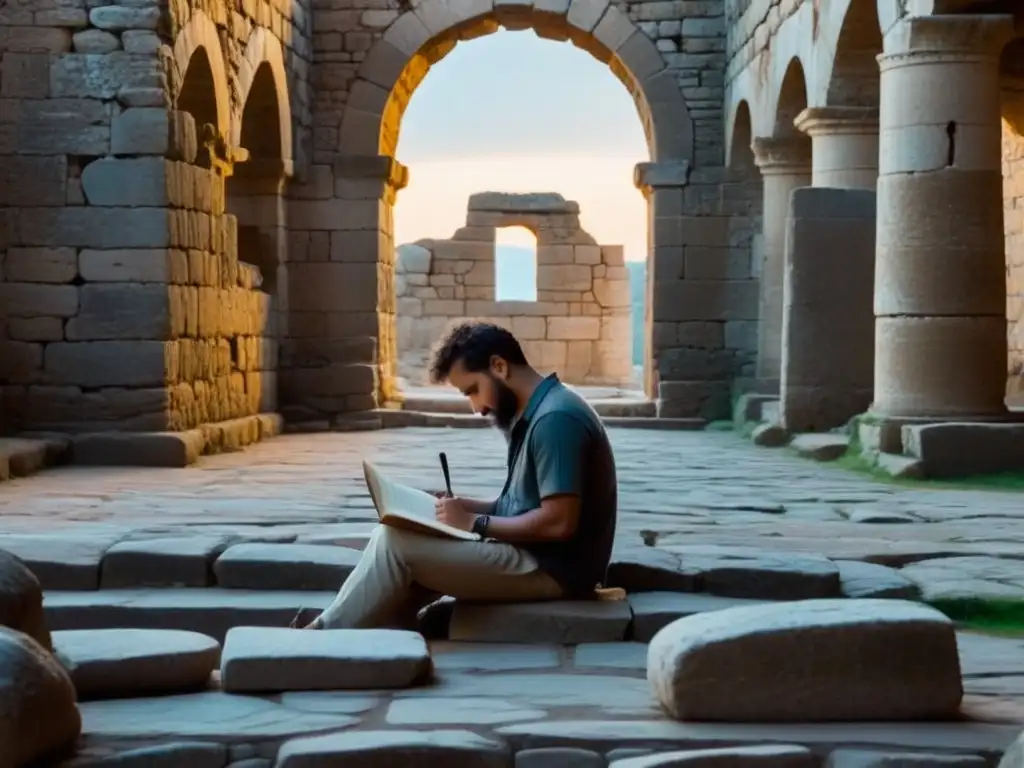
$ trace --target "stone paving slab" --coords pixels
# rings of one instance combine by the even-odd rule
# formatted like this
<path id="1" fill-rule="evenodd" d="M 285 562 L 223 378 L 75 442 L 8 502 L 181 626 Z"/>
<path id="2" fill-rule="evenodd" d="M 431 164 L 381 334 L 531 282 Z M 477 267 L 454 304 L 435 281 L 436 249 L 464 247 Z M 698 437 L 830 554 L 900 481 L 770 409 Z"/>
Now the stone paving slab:
<path id="1" fill-rule="evenodd" d="M 46 613 L 54 631 L 77 626 L 199 629 L 220 641 L 232 625 L 285 626 L 301 605 L 308 619 L 333 599 L 336 583 L 324 590 L 99 589 L 101 565 L 108 550 L 121 541 L 228 535 L 245 542 L 361 547 L 376 517 L 361 477 L 360 459 L 369 458 L 398 480 L 429 488 L 443 485 L 436 458 L 439 443 L 448 454 L 455 490 L 463 495 L 494 496 L 504 479 L 505 443 L 494 430 L 403 430 L 281 437 L 245 451 L 206 457 L 190 469 L 63 467 L 5 483 L 0 499 L 0 546 L 25 554 L 47 588 Z M 731 434 L 645 431 L 611 428 L 620 478 L 620 513 L 617 552 L 640 552 L 644 561 L 619 570 L 635 581 L 630 592 L 663 590 L 669 575 L 676 590 L 705 589 L 693 548 L 741 549 L 726 570 L 721 551 L 709 570 L 742 585 L 740 597 L 780 597 L 747 589 L 785 577 L 801 591 L 813 582 L 841 594 L 905 589 L 907 577 L 926 595 L 997 594 L 1024 597 L 1024 520 L 1021 493 L 890 486 L 782 451 L 762 451 Z M 497 701 L 512 715 L 544 710 L 548 719 L 479 726 L 482 735 L 507 740 L 513 749 L 566 746 L 604 755 L 615 749 L 686 749 L 765 742 L 803 744 L 823 756 L 833 745 L 976 751 L 993 757 L 1013 740 L 1024 720 L 1019 641 L 959 635 L 966 696 L 962 711 L 986 723 L 873 724 L 803 726 L 679 724 L 667 722 L 644 685 L 646 646 L 620 642 L 563 647 L 520 646 L 529 656 L 489 659 L 480 644 L 431 645 L 441 682 L 421 693 L 422 700 Z M 410 729 L 386 723 L 391 704 L 415 698 L 377 690 L 353 695 L 290 692 L 275 697 L 231 696 L 215 690 L 205 694 L 82 703 L 87 745 L 110 744 L 115 737 L 142 746 L 199 740 L 234 744 L 233 759 L 274 758 L 285 740 L 347 730 Z M 851 560 L 891 565 L 900 571 L 857 571 Z M 416 708 L 405 704 L 399 719 L 412 720 Z"/>

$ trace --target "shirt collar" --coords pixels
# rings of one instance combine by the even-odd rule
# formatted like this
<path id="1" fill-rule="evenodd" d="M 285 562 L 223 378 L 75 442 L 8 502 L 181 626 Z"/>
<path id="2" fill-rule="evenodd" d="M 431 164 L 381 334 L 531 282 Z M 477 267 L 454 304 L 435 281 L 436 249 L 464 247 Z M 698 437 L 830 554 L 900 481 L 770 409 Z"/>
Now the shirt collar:
<path id="1" fill-rule="evenodd" d="M 554 387 L 560 383 L 556 373 L 551 373 L 540 382 L 532 393 L 522 414 L 516 421 L 529 422 L 537 410 L 543 400 Z"/>

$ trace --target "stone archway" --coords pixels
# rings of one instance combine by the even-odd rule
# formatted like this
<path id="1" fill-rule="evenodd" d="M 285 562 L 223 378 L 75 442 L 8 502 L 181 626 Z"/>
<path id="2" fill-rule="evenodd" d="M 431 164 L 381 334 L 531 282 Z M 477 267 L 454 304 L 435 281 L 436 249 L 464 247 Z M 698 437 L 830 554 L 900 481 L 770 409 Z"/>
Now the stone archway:
<path id="1" fill-rule="evenodd" d="M 173 57 L 172 98 L 178 109 L 192 114 L 196 121 L 196 128 L 201 134 L 204 122 L 213 125 L 219 136 L 227 137 L 230 133 L 232 115 L 230 95 L 222 50 L 216 28 L 212 20 L 201 11 L 195 11 L 188 22 L 178 33 L 173 46 Z"/>
<path id="2" fill-rule="evenodd" d="M 755 137 L 753 144 L 756 163 L 761 170 L 763 187 L 763 217 L 760 280 L 760 303 L 758 337 L 757 374 L 760 389 L 771 392 L 777 391 L 781 372 L 783 315 L 783 293 L 786 231 L 790 197 L 793 190 L 810 184 L 812 156 L 810 139 L 798 130 L 795 120 L 808 106 L 808 93 L 803 64 L 799 57 L 793 57 L 787 66 L 775 104 L 772 136 Z"/>
<path id="3" fill-rule="evenodd" d="M 367 53 L 351 86 L 338 131 L 337 154 L 333 164 L 335 210 L 340 222 L 330 233 L 330 264 L 298 264 L 291 278 L 291 319 L 317 325 L 323 341 L 295 341 L 312 364 L 282 372 L 282 395 L 286 400 L 318 403 L 317 409 L 356 410 L 377 406 L 401 398 L 394 385 L 396 350 L 394 294 L 394 259 L 391 218 L 395 195 L 406 184 L 407 172 L 394 156 L 402 114 L 410 97 L 431 66 L 449 52 L 458 41 L 489 34 L 501 26 L 517 29 L 533 28 L 541 37 L 570 41 L 606 63 L 633 96 L 647 137 L 650 161 L 639 164 L 635 181 L 649 202 L 649 301 L 648 340 L 662 318 L 672 329 L 666 340 L 648 345 L 648 396 L 665 398 L 664 380 L 684 378 L 677 370 L 691 365 L 696 352 L 662 354 L 677 343 L 676 323 L 700 318 L 680 313 L 679 289 L 686 208 L 682 192 L 695 159 L 695 127 L 677 80 L 651 39 L 624 14 L 605 0 L 576 0 L 559 4 L 540 0 L 498 6 L 477 0 L 456 4 L 440 0 L 428 0 L 396 19 Z M 701 410 L 713 390 L 718 414 L 728 407 L 728 374 L 720 374 L 722 353 L 713 365 L 700 365 L 699 381 L 684 387 L 688 404 L 677 409 Z M 720 226 L 706 227 L 727 248 L 728 226 L 724 216 Z M 738 288 L 725 284 L 715 300 L 726 305 Z M 330 334 L 341 333 L 349 340 L 343 353 Z M 658 280 L 659 271 L 678 283 L 665 287 Z M 659 307 L 670 306 L 675 314 L 661 318 Z M 712 367 L 717 381 L 706 381 Z M 308 205 L 298 208 L 320 215 Z M 701 233 L 706 245 L 712 234 Z M 720 121 L 715 132 L 720 143 Z"/>
<path id="4" fill-rule="evenodd" d="M 264 28 L 255 28 L 248 41 L 239 67 L 237 86 L 240 106 L 233 116 L 231 145 L 241 148 L 244 159 L 235 164 L 225 183 L 226 210 L 236 217 L 238 260 L 255 268 L 259 288 L 269 301 L 268 324 L 258 330 L 258 336 L 266 340 L 258 357 L 258 368 L 251 384 L 261 412 L 277 411 L 276 373 L 278 366 L 278 342 L 287 332 L 287 222 L 284 192 L 287 181 L 293 174 L 293 141 L 291 104 L 281 42 Z"/>

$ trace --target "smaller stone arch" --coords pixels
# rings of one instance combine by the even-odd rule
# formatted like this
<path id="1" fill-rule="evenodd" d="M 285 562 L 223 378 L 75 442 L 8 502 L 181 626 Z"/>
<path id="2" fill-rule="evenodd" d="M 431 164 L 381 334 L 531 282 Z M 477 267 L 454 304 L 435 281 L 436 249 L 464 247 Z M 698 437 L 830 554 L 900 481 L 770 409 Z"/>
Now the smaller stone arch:
<path id="1" fill-rule="evenodd" d="M 208 114 L 211 110 L 215 111 L 215 125 L 220 136 L 228 136 L 230 132 L 232 110 L 223 53 L 214 23 L 203 11 L 197 9 L 178 34 L 173 44 L 173 57 L 174 75 L 171 86 L 173 99 L 178 108 L 194 113 Z"/>
<path id="2" fill-rule="evenodd" d="M 371 48 L 358 71 L 344 115 L 339 136 L 339 152 L 351 155 L 394 155 L 402 114 L 411 96 L 432 65 L 449 53 L 459 41 L 492 33 L 503 25 L 511 29 L 533 28 L 540 37 L 570 41 L 608 65 L 617 78 L 628 88 L 636 104 L 647 136 L 652 161 L 693 161 L 693 124 L 679 85 L 652 40 L 608 0 L 574 0 L 559 5 L 541 0 L 522 0 L 501 10 L 488 0 L 466 0 L 457 4 L 446 0 L 427 0 L 400 16 Z"/>
<path id="3" fill-rule="evenodd" d="M 278 156 L 287 162 L 293 158 L 293 135 L 290 96 L 282 46 L 279 40 L 264 27 L 256 27 L 249 36 L 238 71 L 239 109 L 233 115 L 231 125 L 231 143 L 235 146 L 242 146 L 243 123 L 251 97 L 260 100 L 269 110 L 272 97 L 276 111 L 276 120 L 279 142 Z"/>
<path id="4" fill-rule="evenodd" d="M 732 171 L 741 171 L 746 169 L 753 161 L 752 143 L 754 134 L 753 121 L 750 106 L 746 99 L 741 99 L 731 113 L 726 135 L 726 167 Z"/>
<path id="5" fill-rule="evenodd" d="M 878 107 L 880 96 L 880 80 L 877 56 L 883 52 L 883 41 L 876 0 L 847 0 L 847 5 L 840 24 L 829 71 L 825 73 L 826 90 L 825 101 L 826 106 L 847 106 Z"/>
<path id="6" fill-rule="evenodd" d="M 778 137 L 802 135 L 797 130 L 794 124 L 796 117 L 808 106 L 809 98 L 804 66 L 799 56 L 794 56 L 788 63 L 777 95 L 771 105 L 773 116 L 771 121 L 773 137 Z"/>

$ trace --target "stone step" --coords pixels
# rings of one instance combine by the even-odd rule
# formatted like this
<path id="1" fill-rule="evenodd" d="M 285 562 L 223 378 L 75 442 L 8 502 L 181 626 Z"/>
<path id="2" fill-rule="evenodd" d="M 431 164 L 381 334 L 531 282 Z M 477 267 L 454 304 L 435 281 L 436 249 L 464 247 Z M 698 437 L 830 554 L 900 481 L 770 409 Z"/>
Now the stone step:
<path id="1" fill-rule="evenodd" d="M 618 642 L 636 638 L 646 642 L 665 626 L 681 617 L 761 602 L 691 593 L 636 593 L 621 601 L 556 601 L 502 605 L 474 605 L 440 601 L 431 606 L 421 621 L 430 627 L 430 636 L 468 642 L 486 642 L 568 644 Z M 241 626 L 264 627 L 286 627 L 301 607 L 301 622 L 309 622 L 334 599 L 335 591 L 322 591 L 163 588 L 155 589 L 108 589 L 93 591 L 51 591 L 44 595 L 44 610 L 49 627 L 55 631 L 123 628 L 181 630 L 203 633 L 222 642 L 230 629 Z"/>
<path id="2" fill-rule="evenodd" d="M 0 482 L 14 478 L 27 477 L 51 466 L 62 463 L 68 459 L 70 442 L 67 437 L 62 435 L 39 435 L 5 438 L 0 438 Z"/>
<path id="3" fill-rule="evenodd" d="M 261 592 L 248 590 L 168 588 L 164 589 L 129 589 L 65 592 L 55 591 L 44 594 L 44 611 L 48 625 L 53 631 L 121 628 L 184 630 L 203 633 L 222 643 L 228 631 L 235 626 L 287 627 L 299 609 L 303 608 L 301 622 L 308 623 L 333 600 L 336 592 L 286 591 Z"/>

